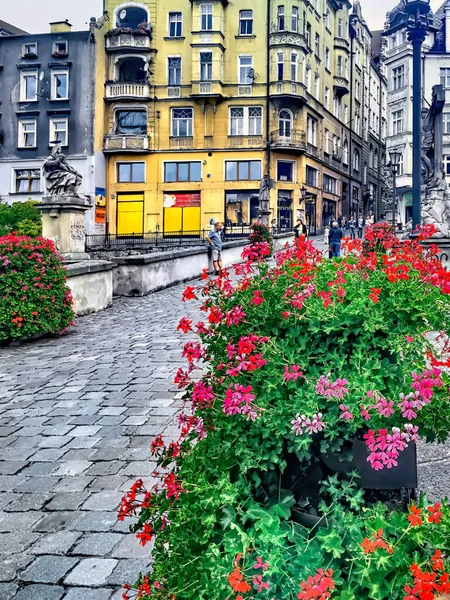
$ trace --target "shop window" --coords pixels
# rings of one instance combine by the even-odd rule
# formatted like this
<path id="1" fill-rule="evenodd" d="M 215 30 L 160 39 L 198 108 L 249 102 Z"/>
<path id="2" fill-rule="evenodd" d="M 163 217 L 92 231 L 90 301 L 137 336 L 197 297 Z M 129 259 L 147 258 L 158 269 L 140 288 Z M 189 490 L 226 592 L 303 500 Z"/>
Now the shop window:
<path id="1" fill-rule="evenodd" d="M 245 226 L 250 224 L 258 219 L 259 209 L 259 190 L 255 190 L 253 191 L 231 192 L 226 192 L 226 226 L 229 227 L 233 225 Z"/>

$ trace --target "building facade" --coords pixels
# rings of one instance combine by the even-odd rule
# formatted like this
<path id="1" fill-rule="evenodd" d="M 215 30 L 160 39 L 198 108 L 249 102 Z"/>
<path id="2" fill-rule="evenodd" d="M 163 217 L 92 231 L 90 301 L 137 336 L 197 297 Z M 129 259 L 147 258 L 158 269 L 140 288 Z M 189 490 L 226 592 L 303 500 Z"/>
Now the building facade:
<path id="1" fill-rule="evenodd" d="M 72 32 L 69 22 L 51 23 L 51 32 L 47 34 L 11 35 L 0 38 L 0 198 L 9 203 L 31 199 L 40 200 L 45 193 L 45 183 L 42 173 L 42 166 L 54 142 L 59 142 L 70 163 L 84 177 L 79 194 L 89 196 L 94 207 L 95 174 L 96 168 L 104 171 L 103 155 L 99 157 L 100 165 L 96 164 L 94 154 L 94 121 L 96 45 L 90 31 Z M 93 208 L 87 215 L 88 232 L 94 231 L 95 213 Z"/>
<path id="2" fill-rule="evenodd" d="M 383 60 L 386 68 L 389 85 L 388 98 L 388 106 L 389 124 L 387 140 L 387 151 L 397 150 L 403 154 L 397 178 L 398 201 L 397 206 L 397 220 L 405 225 L 412 217 L 412 54 L 412 46 L 408 41 L 402 13 L 404 6 L 403 0 L 388 14 L 384 33 Z M 444 123 L 443 145 L 444 161 L 443 168 L 450 184 L 450 0 L 446 0 L 434 14 L 433 25 L 423 45 L 422 62 L 423 81 L 422 86 L 422 99 L 423 107 L 427 107 L 431 101 L 433 85 L 444 84 L 446 101 L 443 117 Z"/>
<path id="3" fill-rule="evenodd" d="M 169 7 L 159 1 L 128 2 L 105 0 L 110 20 L 98 33 L 97 81 L 105 81 L 104 93 L 97 95 L 96 108 L 105 107 L 95 133 L 95 152 L 104 152 L 107 162 L 105 183 L 109 232 L 123 234 L 140 233 L 148 231 L 195 231 L 208 228 L 211 218 L 224 221 L 228 227 L 247 225 L 257 219 L 260 181 L 266 172 L 274 182 L 270 200 L 271 218 L 279 227 L 291 228 L 298 216 L 305 219 L 311 233 L 319 232 L 341 213 L 366 212 L 378 205 L 379 184 L 374 161 L 364 177 L 365 145 L 383 161 L 382 118 L 375 97 L 381 97 L 382 78 L 371 51 L 371 36 L 358 11 L 351 14 L 349 0 L 290 0 L 283 3 L 269 0 L 254 11 L 245 0 L 173 0 Z M 367 43 L 362 44 L 360 65 L 354 65 L 353 45 L 360 45 L 359 28 Z M 362 119 L 371 110 L 378 114 L 364 138 Z M 362 86 L 363 74 L 367 80 L 367 96 L 356 99 L 357 81 Z"/>

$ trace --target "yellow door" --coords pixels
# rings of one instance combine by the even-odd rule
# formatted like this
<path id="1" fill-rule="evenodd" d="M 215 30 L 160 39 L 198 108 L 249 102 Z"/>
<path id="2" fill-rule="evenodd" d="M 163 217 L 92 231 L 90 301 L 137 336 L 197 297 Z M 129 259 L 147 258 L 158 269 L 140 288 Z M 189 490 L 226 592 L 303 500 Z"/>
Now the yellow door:
<path id="1" fill-rule="evenodd" d="M 183 208 L 171 207 L 173 208 L 164 208 L 164 232 L 170 233 L 174 232 L 178 232 L 183 229 L 182 225 L 183 219 L 182 220 Z"/>
<path id="2" fill-rule="evenodd" d="M 144 201 L 144 194 L 118 194 L 117 215 L 117 233 L 120 235 L 133 234 L 143 234 Z"/>
<path id="3" fill-rule="evenodd" d="M 201 211 L 200 207 L 184 207 L 183 210 L 183 230 L 188 232 L 193 231 L 199 231 L 201 224 Z"/>

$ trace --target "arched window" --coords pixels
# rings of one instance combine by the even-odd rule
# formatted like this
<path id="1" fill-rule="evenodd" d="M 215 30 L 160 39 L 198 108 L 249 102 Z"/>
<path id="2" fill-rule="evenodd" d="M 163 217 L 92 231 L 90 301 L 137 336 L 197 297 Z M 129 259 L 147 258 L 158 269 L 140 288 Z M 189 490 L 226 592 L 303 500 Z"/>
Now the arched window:
<path id="1" fill-rule="evenodd" d="M 349 163 L 349 151 L 348 144 L 347 140 L 344 141 L 343 150 L 343 163 L 346 165 L 350 164 Z"/>
<path id="2" fill-rule="evenodd" d="M 354 170 L 359 172 L 360 168 L 360 154 L 358 150 L 356 148 L 353 153 L 353 168 Z"/>
<path id="3" fill-rule="evenodd" d="M 130 6 L 125 5 L 124 7 L 118 7 L 116 10 L 116 26 L 120 28 L 129 28 L 133 30 L 140 28 L 149 28 L 149 17 L 148 12 L 145 6 L 130 5 Z"/>
<path id="4" fill-rule="evenodd" d="M 290 111 L 286 110 L 281 110 L 279 114 L 279 133 L 280 137 L 285 137 L 290 138 L 292 134 L 292 115 Z"/>

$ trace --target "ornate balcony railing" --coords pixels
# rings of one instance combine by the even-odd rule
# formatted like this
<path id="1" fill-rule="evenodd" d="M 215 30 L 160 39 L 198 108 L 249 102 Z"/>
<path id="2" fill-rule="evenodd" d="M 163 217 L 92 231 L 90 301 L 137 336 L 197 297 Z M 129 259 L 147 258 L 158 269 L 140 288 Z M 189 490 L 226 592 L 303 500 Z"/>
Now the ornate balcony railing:
<path id="1" fill-rule="evenodd" d="M 307 152 L 307 141 L 306 132 L 299 130 L 291 130 L 288 135 L 284 134 L 278 130 L 276 130 L 271 133 L 271 147 L 275 150 L 286 151 Z"/>
<path id="2" fill-rule="evenodd" d="M 111 30 L 106 36 L 105 41 L 106 49 L 110 51 L 131 49 L 132 50 L 144 50 L 148 51 L 150 47 L 151 31 L 142 29 L 137 31 L 122 29 Z"/>
<path id="3" fill-rule="evenodd" d="M 106 134 L 104 138 L 104 148 L 105 152 L 134 152 L 147 151 L 149 148 L 149 136 L 142 134 L 125 135 L 121 134 Z"/>
<path id="4" fill-rule="evenodd" d="M 118 82 L 116 83 L 107 83 L 106 85 L 105 96 L 107 99 L 124 98 L 149 99 L 150 95 L 149 85 L 142 83 L 122 83 Z"/>

